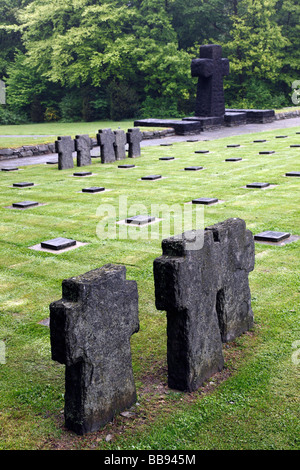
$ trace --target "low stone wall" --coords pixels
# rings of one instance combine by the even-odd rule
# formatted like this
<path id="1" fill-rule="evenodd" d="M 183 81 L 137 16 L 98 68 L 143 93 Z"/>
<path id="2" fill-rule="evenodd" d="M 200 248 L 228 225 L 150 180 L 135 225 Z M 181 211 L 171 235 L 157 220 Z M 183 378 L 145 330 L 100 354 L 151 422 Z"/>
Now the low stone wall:
<path id="1" fill-rule="evenodd" d="M 53 142 L 48 144 L 43 144 L 31 146 L 28 145 L 16 148 L 0 149 L 0 160 L 6 160 L 20 158 L 30 157 L 54 153 L 55 151 L 55 146 Z"/>
<path id="2" fill-rule="evenodd" d="M 277 113 L 275 113 L 275 120 L 280 120 L 284 119 L 295 118 L 300 116 L 300 110 L 294 110 L 296 111 L 292 111 Z"/>
<path id="3" fill-rule="evenodd" d="M 5 160 L 30 157 L 43 155 L 55 153 L 55 143 L 49 143 L 47 144 L 41 144 L 32 146 L 28 145 L 23 146 L 18 148 L 14 148 L 0 149 L 0 161 Z M 161 138 L 169 136 L 175 135 L 175 131 L 172 129 L 163 129 L 165 130 L 146 131 L 142 132 L 143 136 L 143 140 Z M 91 138 L 92 147 L 96 147 L 98 146 L 96 138 Z"/>

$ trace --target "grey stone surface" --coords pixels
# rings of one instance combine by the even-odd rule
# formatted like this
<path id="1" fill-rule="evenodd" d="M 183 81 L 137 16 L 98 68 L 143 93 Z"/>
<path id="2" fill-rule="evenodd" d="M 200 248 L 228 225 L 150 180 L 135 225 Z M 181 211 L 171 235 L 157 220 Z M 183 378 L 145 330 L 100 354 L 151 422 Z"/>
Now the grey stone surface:
<path id="1" fill-rule="evenodd" d="M 225 105 L 223 85 L 223 77 L 229 74 L 229 60 L 222 58 L 222 49 L 221 45 L 212 44 L 208 45 L 204 45 L 200 47 L 200 59 L 192 59 L 191 70 L 192 77 L 198 77 L 197 97 L 196 100 L 195 116 L 208 117 L 216 117 L 225 115 Z"/>
<path id="2" fill-rule="evenodd" d="M 44 248 L 56 251 L 62 250 L 76 245 L 76 241 L 71 239 L 69 239 L 62 237 L 57 237 L 57 238 L 41 242 L 41 247 Z"/>
<path id="3" fill-rule="evenodd" d="M 136 391 L 132 369 L 130 337 L 139 330 L 138 305 L 138 294 L 136 281 L 126 280 L 126 268 L 122 266 L 107 265 L 82 275 L 62 281 L 62 299 L 50 304 L 50 331 L 52 359 L 66 365 L 65 384 L 65 423 L 68 428 L 80 435 L 98 430 L 112 420 L 115 415 L 132 406 L 136 401 Z"/>
<path id="4" fill-rule="evenodd" d="M 162 242 L 163 255 L 154 261 L 154 273 L 156 308 L 167 312 L 167 329 L 168 383 L 171 388 L 182 390 L 193 391 L 200 387 L 204 381 L 223 368 L 222 342 L 230 341 L 253 327 L 253 316 L 248 276 L 254 268 L 255 257 L 253 236 L 242 219 L 230 219 L 205 229 L 203 248 L 192 250 L 186 240 L 186 236 L 168 238 Z"/>
<path id="5" fill-rule="evenodd" d="M 192 200 L 192 203 L 195 204 L 200 204 L 209 205 L 214 204 L 218 202 L 218 199 L 216 198 L 207 198 L 203 197 L 201 198 L 197 198 Z"/>
<path id="6" fill-rule="evenodd" d="M 115 161 L 116 160 L 115 149 L 115 135 L 113 131 L 110 128 L 106 129 L 100 129 L 97 135 L 97 141 L 100 148 L 101 161 L 103 164 L 106 163 L 110 163 Z"/>
<path id="7" fill-rule="evenodd" d="M 269 242 L 277 243 L 290 237 L 290 233 L 286 232 L 267 231 L 254 235 L 254 240 L 258 241 L 262 241 Z"/>
<path id="8" fill-rule="evenodd" d="M 155 220 L 155 217 L 154 217 L 147 215 L 138 215 L 136 216 L 130 217 L 126 219 L 126 223 L 136 225 L 144 225 L 149 223 Z"/>
<path id="9" fill-rule="evenodd" d="M 92 174 L 92 172 L 76 172 L 72 174 L 74 175 L 72 176 L 80 177 L 91 176 Z"/>
<path id="10" fill-rule="evenodd" d="M 145 176 L 140 179 L 145 180 L 152 180 L 150 181 L 160 179 L 163 177 L 160 175 L 147 175 L 149 176 Z"/>
<path id="11" fill-rule="evenodd" d="M 105 188 L 103 187 L 90 187 L 88 188 L 84 188 L 83 187 L 82 192 L 91 193 L 95 193 L 105 191 Z"/>
<path id="12" fill-rule="evenodd" d="M 288 172 L 287 171 L 286 176 L 291 177 L 300 177 L 300 171 L 290 171 L 292 172 Z"/>
<path id="13" fill-rule="evenodd" d="M 32 207 L 40 205 L 39 204 L 39 203 L 35 201 L 24 201 L 22 202 L 14 203 L 11 205 L 15 208 L 21 208 L 23 209 Z"/>
<path id="14" fill-rule="evenodd" d="M 186 135 L 198 133 L 202 130 L 201 122 L 196 121 L 196 120 L 191 118 L 189 123 L 189 120 L 180 120 L 182 121 L 167 119 L 160 119 L 151 118 L 147 119 L 138 120 L 134 121 L 134 126 L 147 127 L 166 127 L 174 129 L 175 135 Z"/>
<path id="15" fill-rule="evenodd" d="M 17 183 L 13 183 L 13 187 L 23 188 L 30 187 L 34 186 L 34 183 L 28 182 L 21 182 Z"/>
<path id="16" fill-rule="evenodd" d="M 226 110 L 226 112 L 233 113 L 245 113 L 246 115 L 246 120 L 247 124 L 254 123 L 259 123 L 263 124 L 268 123 L 272 123 L 275 119 L 275 111 L 271 109 L 264 110 L 254 109 L 228 109 L 230 110 Z"/>
<path id="17" fill-rule="evenodd" d="M 255 183 L 250 183 L 245 186 L 248 188 L 265 188 L 271 185 L 270 184 L 270 183 L 254 182 Z"/>
<path id="18" fill-rule="evenodd" d="M 198 171 L 204 168 L 201 166 L 191 166 L 189 167 L 185 167 L 185 170 L 188 171 Z"/>
<path id="19" fill-rule="evenodd" d="M 55 142 L 55 149 L 58 154 L 58 169 L 60 170 L 69 169 L 74 167 L 73 154 L 75 150 L 74 140 L 69 136 L 59 136 Z"/>
<path id="20" fill-rule="evenodd" d="M 76 135 L 75 140 L 75 149 L 77 153 L 77 166 L 80 167 L 88 165 L 92 164 L 91 163 L 91 138 L 87 135 Z"/>
<path id="21" fill-rule="evenodd" d="M 117 161 L 122 160 L 126 158 L 126 146 L 127 140 L 126 133 L 122 130 L 116 130 L 115 132 L 114 130 L 115 138 L 115 158 Z"/>
<path id="22" fill-rule="evenodd" d="M 131 158 L 136 158 L 141 156 L 141 148 L 142 134 L 139 129 L 139 128 L 135 127 L 137 128 L 128 129 L 127 135 L 128 151 L 128 157 Z"/>

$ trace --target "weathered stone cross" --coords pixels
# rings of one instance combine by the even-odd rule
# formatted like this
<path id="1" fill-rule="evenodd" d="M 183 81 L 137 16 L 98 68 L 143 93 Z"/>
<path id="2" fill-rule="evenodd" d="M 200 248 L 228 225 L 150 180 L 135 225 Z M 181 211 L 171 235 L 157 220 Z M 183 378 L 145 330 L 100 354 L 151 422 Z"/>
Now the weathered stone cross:
<path id="1" fill-rule="evenodd" d="M 137 399 L 132 369 L 130 342 L 131 335 L 139 330 L 138 307 L 138 294 L 136 282 L 126 280 L 126 266 L 107 265 L 82 275 L 62 281 L 62 299 L 50 304 L 50 331 L 52 359 L 66 365 L 65 382 L 65 426 L 80 435 L 98 430 L 113 418 L 115 414 L 133 405 Z"/>
<path id="2" fill-rule="evenodd" d="M 233 340 L 253 326 L 253 313 L 251 307 L 251 297 L 248 278 L 249 274 L 254 268 L 254 242 L 252 233 L 247 229 L 244 221 L 240 219 L 230 219 L 205 229 L 203 249 L 190 250 L 184 236 L 180 239 L 173 237 L 162 241 L 163 255 L 154 261 L 154 271 L 156 308 L 167 312 L 167 333 L 168 383 L 171 388 L 186 391 L 195 391 L 211 376 L 222 369 L 224 362 L 221 343 Z"/>
<path id="3" fill-rule="evenodd" d="M 58 169 L 60 170 L 72 168 L 74 167 L 73 157 L 73 153 L 75 149 L 74 140 L 69 136 L 59 136 L 55 142 L 55 149 L 58 154 Z"/>
<path id="4" fill-rule="evenodd" d="M 222 57 L 222 47 L 219 45 L 212 44 L 210 45 L 204 45 L 200 47 L 200 58 L 192 60 L 191 71 L 193 77 L 199 77 L 197 90 L 197 94 L 195 116 L 212 117 L 223 116 L 225 113 L 225 105 L 223 85 L 223 76 L 229 74 L 229 60 Z"/>
<path id="5" fill-rule="evenodd" d="M 100 145 L 101 157 L 101 162 L 104 163 L 110 163 L 116 160 L 115 151 L 115 136 L 114 132 L 110 129 L 106 129 L 100 129 L 97 135 L 97 140 L 99 147 Z"/>

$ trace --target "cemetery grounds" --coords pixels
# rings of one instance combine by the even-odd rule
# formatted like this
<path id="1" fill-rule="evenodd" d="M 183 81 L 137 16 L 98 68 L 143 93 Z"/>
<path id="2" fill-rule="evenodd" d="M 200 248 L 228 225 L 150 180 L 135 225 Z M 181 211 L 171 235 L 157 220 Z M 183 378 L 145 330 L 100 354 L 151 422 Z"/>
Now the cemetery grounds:
<path id="1" fill-rule="evenodd" d="M 153 239 L 105 239 L 97 236 L 97 227 L 100 221 L 98 209 L 103 203 L 113 206 L 117 215 L 116 220 L 108 219 L 111 224 L 124 218 L 124 214 L 118 214 L 119 197 L 127 197 L 128 208 L 139 202 L 149 211 L 152 204 L 182 205 L 198 197 L 217 197 L 220 203 L 204 208 L 204 224 L 208 226 L 232 217 L 242 218 L 253 234 L 269 230 L 289 232 L 300 235 L 300 178 L 284 176 L 287 171 L 300 171 L 300 148 L 289 146 L 300 143 L 300 128 L 288 128 L 283 131 L 287 137 L 277 138 L 280 130 L 209 141 L 175 143 L 171 146 L 143 147 L 140 159 L 120 162 L 136 164 L 133 169 L 118 169 L 119 162 L 101 165 L 100 157 L 92 160 L 92 165 L 81 170 L 91 171 L 93 175 L 85 178 L 72 176 L 76 168 L 59 172 L 56 165 L 42 164 L 22 167 L 21 160 L 17 172 L 0 172 L 1 225 L 0 230 L 0 340 L 5 347 L 5 356 L 0 365 L 0 450 L 72 449 L 127 450 L 281 450 L 295 450 L 300 448 L 299 433 L 299 374 L 300 352 L 299 309 L 300 281 L 300 240 L 280 247 L 256 243 L 256 264 L 249 276 L 255 322 L 253 330 L 224 345 L 225 369 L 211 378 L 195 393 L 182 393 L 167 387 L 166 338 L 166 315 L 155 308 L 153 262 L 161 253 L 160 222 L 151 225 L 151 233 L 158 236 Z M 109 263 L 126 265 L 128 278 L 138 282 L 140 331 L 131 338 L 133 367 L 139 402 L 128 412 L 118 416 L 102 430 L 85 436 L 78 436 L 64 429 L 64 366 L 51 360 L 49 329 L 44 323 L 49 316 L 49 304 L 61 298 L 61 284 L 64 279 L 82 274 Z M 29 249 L 42 241 L 57 237 L 71 238 L 85 244 L 75 249 L 61 253 L 48 253 Z M 38 201 L 41 205 L 24 210 L 7 208 L 13 203 L 26 200 Z M 269 182 L 272 186 L 265 189 L 246 189 L 244 185 L 254 182 Z M 107 191 L 93 194 L 81 193 L 82 188 L 102 185 Z M 15 182 L 33 181 L 35 186 L 22 189 L 12 187 Z M 154 181 L 140 181 L 141 176 L 159 174 L 165 178 Z M 183 171 L 186 166 L 204 166 L 201 171 Z M 224 162 L 230 157 L 242 157 L 242 161 Z M 158 158 L 171 155 L 175 160 L 163 161 Z M 229 144 L 240 144 L 240 148 L 227 148 Z M 264 150 L 273 150 L 273 154 L 258 154 Z M 196 150 L 209 150 L 209 153 L 197 154 Z M 254 143 L 255 139 L 266 139 L 266 142 Z M 148 226 L 140 229 L 142 234 L 149 230 Z"/>

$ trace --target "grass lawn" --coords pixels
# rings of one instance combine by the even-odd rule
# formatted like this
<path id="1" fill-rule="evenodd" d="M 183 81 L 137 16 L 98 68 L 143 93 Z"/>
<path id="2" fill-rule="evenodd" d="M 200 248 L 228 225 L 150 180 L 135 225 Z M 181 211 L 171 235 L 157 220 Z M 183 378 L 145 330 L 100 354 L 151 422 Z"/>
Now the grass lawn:
<path id="1" fill-rule="evenodd" d="M 119 122 L 105 121 L 69 123 L 58 122 L 34 124 L 14 125 L 0 125 L 0 148 L 17 148 L 26 145 L 35 145 L 45 143 L 52 143 L 56 140 L 57 136 L 70 135 L 73 139 L 75 135 L 84 134 L 89 134 L 89 136 L 95 138 L 99 129 L 110 128 L 114 130 L 119 128 L 125 131 L 133 127 L 133 120 L 124 120 Z M 145 130 L 151 130 L 151 128 L 145 128 Z"/>
<path id="2" fill-rule="evenodd" d="M 157 239 L 98 239 L 96 230 L 100 221 L 98 207 L 107 203 L 115 209 L 116 219 L 123 220 L 127 215 L 118 211 L 120 196 L 128 197 L 128 207 L 140 202 L 149 212 L 152 204 L 183 204 L 197 197 L 217 197 L 222 203 L 205 208 L 205 227 L 232 217 L 242 217 L 253 234 L 266 230 L 285 231 L 300 235 L 300 178 L 284 176 L 287 171 L 300 171 L 300 148 L 290 148 L 291 144 L 300 144 L 299 128 L 284 129 L 285 139 L 276 138 L 280 130 L 197 143 L 181 142 L 169 147 L 143 147 L 141 158 L 134 161 L 136 168 L 128 170 L 117 169 L 118 163 L 102 165 L 97 158 L 88 169 L 94 175 L 87 178 L 74 178 L 72 170 L 58 171 L 56 165 L 38 165 L 23 167 L 17 172 L 0 172 L 0 266 L 0 340 L 5 346 L 5 363 L 0 364 L 0 449 L 17 450 L 44 449 L 155 450 L 272 449 L 299 450 L 299 358 L 300 340 L 299 321 L 300 241 L 282 246 L 256 245 L 256 266 L 250 277 L 255 324 L 253 330 L 224 346 L 225 368 L 194 393 L 178 392 L 167 388 L 166 340 L 166 313 L 155 310 L 153 260 L 161 254 L 160 223 L 156 224 Z M 133 363 L 138 399 L 130 418 L 118 416 L 101 431 L 80 437 L 64 429 L 64 366 L 51 360 L 49 328 L 39 323 L 48 318 L 50 302 L 60 299 L 62 280 L 102 266 L 108 262 L 127 266 L 127 278 L 138 281 L 140 330 L 131 340 Z M 42 241 L 61 236 L 74 239 L 87 244 L 74 250 L 55 254 L 28 249 Z M 12 203 L 26 200 L 37 201 L 43 205 L 25 210 L 7 209 Z M 275 186 L 264 190 L 244 189 L 245 184 L 254 182 L 269 182 Z M 103 186 L 111 191 L 93 194 L 81 193 L 81 189 L 88 186 Z M 141 175 L 160 174 L 166 178 L 156 181 L 140 181 Z M 36 186 L 23 189 L 12 188 L 12 184 L 25 181 L 34 182 Z M 201 165 L 205 170 L 193 172 L 183 171 L 184 166 Z M 244 159 L 238 162 L 225 162 L 225 157 L 240 156 Z M 61 134 L 48 125 L 43 133 Z M 274 150 L 276 154 L 258 155 L 261 150 Z M 161 156 L 175 156 L 176 160 L 160 161 Z M 226 148 L 229 143 L 241 144 L 240 148 Z M 76 133 L 90 132 L 87 128 L 76 128 Z M 200 149 L 210 150 L 209 154 L 195 154 Z M 256 139 L 267 139 L 266 143 L 252 143 Z"/>

